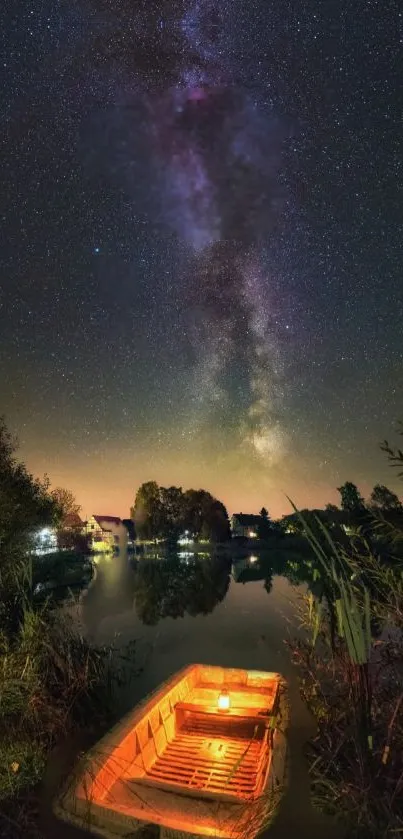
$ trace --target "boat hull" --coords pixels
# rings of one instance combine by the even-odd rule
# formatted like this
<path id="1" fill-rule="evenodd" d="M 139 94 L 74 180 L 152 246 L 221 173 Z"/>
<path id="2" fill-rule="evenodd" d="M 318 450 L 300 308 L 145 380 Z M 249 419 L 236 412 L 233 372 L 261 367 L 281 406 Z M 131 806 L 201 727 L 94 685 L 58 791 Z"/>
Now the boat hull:
<path id="1" fill-rule="evenodd" d="M 179 672 L 132 711 L 90 751 L 55 803 L 56 815 L 96 834 L 107 837 L 126 836 L 151 823 L 158 826 L 166 839 L 179 839 L 179 835 L 227 837 L 254 836 L 271 822 L 283 786 L 285 769 L 285 739 L 277 723 L 281 705 L 281 682 L 279 674 L 221 668 L 194 664 Z M 223 690 L 229 693 L 232 705 L 225 713 L 218 709 L 217 700 Z"/>

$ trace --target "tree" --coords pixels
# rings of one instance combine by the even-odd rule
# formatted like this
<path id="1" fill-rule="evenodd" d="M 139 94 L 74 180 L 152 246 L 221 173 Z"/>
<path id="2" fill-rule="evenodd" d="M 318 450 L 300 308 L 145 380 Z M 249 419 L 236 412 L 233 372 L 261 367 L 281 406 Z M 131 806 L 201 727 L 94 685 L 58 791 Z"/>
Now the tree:
<path id="1" fill-rule="evenodd" d="M 340 510 L 337 506 L 337 505 L 331 503 L 327 503 L 325 507 L 325 511 L 331 516 L 337 517 L 340 512 Z"/>
<path id="2" fill-rule="evenodd" d="M 60 550 L 68 550 L 80 554 L 85 554 L 90 553 L 91 543 L 91 538 L 90 534 L 86 534 L 75 528 L 71 528 L 67 529 L 62 529 L 57 532 L 57 545 Z"/>
<path id="3" fill-rule="evenodd" d="M 201 537 L 215 543 L 220 543 L 230 541 L 230 525 L 227 510 L 223 504 L 206 492 L 203 507 L 203 521 Z"/>
<path id="4" fill-rule="evenodd" d="M 70 490 L 60 487 L 56 487 L 51 493 L 51 497 L 53 500 L 59 513 L 61 526 L 63 524 L 65 519 L 69 516 L 79 518 L 81 507 L 76 501 L 74 494 Z"/>
<path id="5" fill-rule="evenodd" d="M 193 533 L 196 539 L 200 538 L 217 543 L 218 542 L 227 542 L 230 538 L 230 528 L 228 514 L 225 506 L 208 492 L 204 490 L 188 490 L 184 495 L 184 525 L 186 529 Z"/>
<path id="6" fill-rule="evenodd" d="M 403 506 L 397 494 L 384 485 L 376 484 L 373 489 L 370 498 L 370 505 L 376 509 L 383 512 L 403 512 Z"/>
<path id="7" fill-rule="evenodd" d="M 184 528 L 193 534 L 196 539 L 200 537 L 202 529 L 203 523 L 205 499 L 205 492 L 202 490 L 197 490 L 189 489 L 184 494 Z"/>
<path id="8" fill-rule="evenodd" d="M 162 510 L 162 533 L 165 538 L 176 542 L 180 534 L 184 528 L 184 501 L 182 488 L 172 486 L 168 488 L 160 487 L 160 499 Z"/>
<path id="9" fill-rule="evenodd" d="M 150 481 L 142 484 L 137 492 L 134 505 L 131 509 L 131 517 L 134 521 L 137 535 L 140 539 L 149 540 L 162 538 L 164 530 L 163 509 L 160 496 L 160 489 L 158 485 L 155 481 Z"/>
<path id="10" fill-rule="evenodd" d="M 325 516 L 323 521 L 324 525 L 333 528 L 331 529 L 338 528 L 348 519 L 348 515 L 336 505 L 331 503 L 328 503 L 325 508 Z"/>
<path id="11" fill-rule="evenodd" d="M 230 539 L 230 529 L 228 515 L 225 506 L 205 490 L 189 490 L 184 493 L 181 488 L 172 486 L 168 488 L 161 487 L 155 482 L 149 482 L 144 484 L 139 488 L 131 514 L 134 519 L 137 533 L 141 539 L 154 539 L 159 538 L 176 542 L 182 530 L 188 530 L 196 539 L 203 538 L 213 542 L 222 542 Z"/>
<path id="12" fill-rule="evenodd" d="M 364 500 L 357 487 L 354 483 L 348 481 L 338 488 L 341 496 L 341 507 L 343 511 L 351 513 L 361 512 L 365 509 Z"/>
<path id="13" fill-rule="evenodd" d="M 269 516 L 268 510 L 264 507 L 260 510 L 260 521 L 258 527 L 258 535 L 259 539 L 264 541 L 269 538 L 272 533 L 272 523 Z"/>
<path id="14" fill-rule="evenodd" d="M 34 478 L 27 470 L 24 464 L 18 461 L 16 456 L 17 444 L 8 431 L 4 419 L 0 419 L 0 627 L 7 632 L 14 632 L 18 629 L 26 600 L 31 594 L 31 563 L 29 552 L 33 546 L 38 529 L 54 525 L 59 511 L 49 492 L 49 483 L 46 477 L 42 480 Z"/>

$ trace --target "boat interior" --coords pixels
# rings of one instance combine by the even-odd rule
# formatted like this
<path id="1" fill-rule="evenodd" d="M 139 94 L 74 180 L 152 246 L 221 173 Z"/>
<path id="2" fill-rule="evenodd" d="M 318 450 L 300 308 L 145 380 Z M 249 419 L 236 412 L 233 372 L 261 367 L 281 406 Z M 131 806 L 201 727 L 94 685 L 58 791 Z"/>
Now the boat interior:
<path id="1" fill-rule="evenodd" d="M 136 718 L 126 736 L 119 742 L 107 762 L 109 774 L 114 766 L 114 775 L 129 785 L 145 785 L 193 796 L 236 801 L 256 799 L 265 785 L 270 764 L 274 715 L 278 692 L 278 678 L 276 674 L 195 665 L 185 670 L 182 677 L 159 691 Z M 110 786 L 101 770 L 97 779 L 98 794 L 101 786 L 106 791 Z"/>

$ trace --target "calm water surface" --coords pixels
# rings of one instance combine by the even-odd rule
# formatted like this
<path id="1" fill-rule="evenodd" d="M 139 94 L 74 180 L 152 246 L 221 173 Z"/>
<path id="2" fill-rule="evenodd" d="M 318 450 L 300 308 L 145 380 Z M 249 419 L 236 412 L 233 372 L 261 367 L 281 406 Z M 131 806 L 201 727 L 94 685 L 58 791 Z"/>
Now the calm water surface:
<path id="1" fill-rule="evenodd" d="M 290 754 L 290 782 L 279 816 L 269 832 L 270 837 L 303 837 L 330 837 L 332 831 L 310 807 L 309 782 L 303 752 L 304 743 L 314 732 L 311 719 L 299 697 L 296 676 L 291 664 L 285 640 L 298 632 L 296 609 L 301 592 L 284 577 L 272 574 L 260 557 L 245 558 L 232 563 L 227 559 L 172 558 L 168 562 L 157 559 L 142 559 L 133 563 L 125 556 L 105 556 L 96 559 L 96 574 L 88 589 L 81 597 L 79 606 L 74 608 L 74 617 L 87 637 L 96 644 L 114 643 L 122 647 L 129 641 L 135 641 L 135 663 L 142 671 L 130 684 L 124 704 L 133 705 L 181 667 L 196 662 L 249 669 L 260 669 L 282 673 L 289 685 L 290 705 L 289 748 Z"/>
<path id="2" fill-rule="evenodd" d="M 290 663 L 284 641 L 295 621 L 295 606 L 298 596 L 297 592 L 284 577 L 274 577 L 272 589 L 268 595 L 263 581 L 236 582 L 237 569 L 245 564 L 241 560 L 232 567 L 225 560 L 186 562 L 173 563 L 167 571 L 168 578 L 144 574 L 143 568 L 153 563 L 162 564 L 157 560 L 140 560 L 136 568 L 132 568 L 125 557 L 102 557 L 97 562 L 95 578 L 81 599 L 80 616 L 85 634 L 96 643 L 108 643 L 114 640 L 121 644 L 136 639 L 136 661 L 145 667 L 138 690 L 151 690 L 181 667 L 193 662 L 200 662 L 240 668 L 275 670 L 289 677 Z M 191 575 L 195 566 L 206 571 L 205 575 L 195 575 L 194 586 L 186 587 L 186 576 Z M 209 579 L 209 571 L 216 575 L 214 580 Z M 172 611 L 184 616 L 171 617 Z M 160 599 L 155 589 L 162 589 Z"/>

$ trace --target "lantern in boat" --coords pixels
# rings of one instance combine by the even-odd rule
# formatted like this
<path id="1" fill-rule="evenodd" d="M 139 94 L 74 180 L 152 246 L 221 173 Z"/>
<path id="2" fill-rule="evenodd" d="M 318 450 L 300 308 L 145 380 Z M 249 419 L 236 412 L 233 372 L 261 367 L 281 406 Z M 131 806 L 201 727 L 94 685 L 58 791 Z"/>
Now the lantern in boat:
<path id="1" fill-rule="evenodd" d="M 230 706 L 230 699 L 228 691 L 224 688 L 220 693 L 218 699 L 218 708 L 222 711 L 229 710 Z"/>

